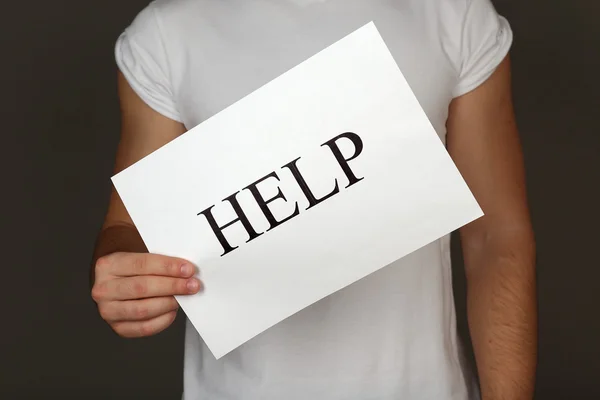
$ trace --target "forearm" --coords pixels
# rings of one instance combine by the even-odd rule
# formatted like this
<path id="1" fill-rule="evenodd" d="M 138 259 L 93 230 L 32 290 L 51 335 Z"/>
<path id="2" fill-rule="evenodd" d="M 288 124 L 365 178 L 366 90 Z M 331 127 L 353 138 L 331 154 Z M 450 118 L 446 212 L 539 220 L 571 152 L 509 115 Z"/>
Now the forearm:
<path id="1" fill-rule="evenodd" d="M 94 250 L 93 257 L 90 269 L 90 288 L 93 286 L 95 277 L 94 268 L 96 261 L 100 258 L 106 255 L 117 252 L 123 252 L 146 253 L 148 251 L 138 231 L 133 225 L 124 223 L 122 224 L 116 224 L 103 227 L 97 238 Z"/>
<path id="2" fill-rule="evenodd" d="M 496 241 L 491 240 L 477 250 L 468 251 L 465 257 L 468 284 L 467 303 L 469 324 L 481 386 L 482 400 L 531 400 L 533 396 L 537 355 L 537 316 L 535 274 L 535 251 L 531 235 L 516 236 Z"/>

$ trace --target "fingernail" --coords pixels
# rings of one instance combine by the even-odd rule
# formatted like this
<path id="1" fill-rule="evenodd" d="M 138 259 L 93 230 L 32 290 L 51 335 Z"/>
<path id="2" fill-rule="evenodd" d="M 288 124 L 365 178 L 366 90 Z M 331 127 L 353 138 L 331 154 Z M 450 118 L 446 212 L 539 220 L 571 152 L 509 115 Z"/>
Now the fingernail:
<path id="1" fill-rule="evenodd" d="M 193 269 L 191 265 L 189 264 L 185 264 L 181 266 L 181 273 L 184 275 L 190 275 L 193 271 Z"/>
<path id="2" fill-rule="evenodd" d="M 196 291 L 199 287 L 199 283 L 198 280 L 194 279 L 190 279 L 187 283 L 187 286 L 188 290 L 192 291 Z"/>

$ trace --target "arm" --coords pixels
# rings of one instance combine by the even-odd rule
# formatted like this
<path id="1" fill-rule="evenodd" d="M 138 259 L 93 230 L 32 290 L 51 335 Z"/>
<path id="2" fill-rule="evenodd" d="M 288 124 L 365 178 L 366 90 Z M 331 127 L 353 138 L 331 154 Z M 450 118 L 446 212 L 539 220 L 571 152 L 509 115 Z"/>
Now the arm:
<path id="1" fill-rule="evenodd" d="M 202 285 L 194 276 L 195 268 L 185 260 L 149 253 L 117 193 L 113 188 L 106 217 L 96 243 L 90 275 L 92 297 L 97 304 L 101 317 L 120 335 L 126 337 L 150 336 L 163 330 L 171 324 L 175 318 L 178 305 L 173 296 L 197 293 Z M 184 126 L 159 114 L 144 103 L 131 88 L 120 72 L 118 82 L 122 121 L 120 142 L 118 147 L 115 165 L 115 173 L 122 170 L 185 132 Z"/>
<path id="2" fill-rule="evenodd" d="M 535 243 L 527 204 L 523 162 L 513 109 L 510 84 L 510 59 L 507 57 L 488 80 L 478 88 L 454 100 L 450 107 L 447 143 L 449 152 L 486 215 L 460 230 L 466 270 L 468 319 L 481 386 L 483 400 L 531 400 L 533 396 L 537 351 L 537 317 L 535 271 Z"/>
<path id="3" fill-rule="evenodd" d="M 185 132 L 184 125 L 163 116 L 152 109 L 141 100 L 128 84 L 123 75 L 119 71 L 117 80 L 121 115 L 121 135 L 115 162 L 114 173 L 118 173 L 147 155 L 156 150 Z M 131 219 L 117 193 L 113 188 L 111 192 L 108 210 L 101 231 L 98 236 L 93 257 L 93 266 L 100 257 L 119 251 L 148 252 Z M 92 267 L 91 280 L 92 286 L 94 281 L 94 272 Z"/>
<path id="4" fill-rule="evenodd" d="M 120 101 L 121 121 L 121 135 L 115 162 L 115 173 L 124 169 L 178 137 L 186 131 L 185 127 L 180 123 L 165 117 L 155 111 L 142 101 L 129 85 L 123 76 L 119 71 L 118 76 L 118 93 Z M 114 190 L 112 192 L 104 227 L 123 224 L 134 226 L 123 204 Z"/>

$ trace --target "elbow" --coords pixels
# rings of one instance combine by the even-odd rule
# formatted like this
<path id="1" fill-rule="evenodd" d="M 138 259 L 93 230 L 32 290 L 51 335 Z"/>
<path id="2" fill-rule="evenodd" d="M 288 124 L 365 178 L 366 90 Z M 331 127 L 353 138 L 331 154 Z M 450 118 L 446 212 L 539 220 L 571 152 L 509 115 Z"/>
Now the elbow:
<path id="1" fill-rule="evenodd" d="M 467 278 L 480 272 L 494 268 L 500 268 L 510 271 L 516 271 L 528 275 L 535 270 L 537 245 L 534 232 L 530 223 L 504 224 L 490 224 L 485 221 L 477 221 L 473 223 L 484 222 L 478 225 L 465 227 L 461 234 L 461 238 Z"/>

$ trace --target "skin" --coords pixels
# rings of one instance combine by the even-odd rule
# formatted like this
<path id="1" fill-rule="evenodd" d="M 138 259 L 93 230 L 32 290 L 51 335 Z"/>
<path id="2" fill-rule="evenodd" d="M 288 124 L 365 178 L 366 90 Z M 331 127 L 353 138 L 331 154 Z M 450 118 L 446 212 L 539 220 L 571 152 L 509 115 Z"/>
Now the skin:
<path id="1" fill-rule="evenodd" d="M 113 187 L 106 217 L 95 247 L 94 267 L 91 273 L 91 296 L 97 304 L 100 315 L 118 335 L 128 338 L 150 336 L 161 332 L 175 321 L 178 304 L 173 296 L 198 293 L 203 284 L 195 277 L 196 267 L 186 260 L 148 253 L 146 248 L 122 202 Z M 120 171 L 187 131 L 184 126 L 159 114 L 147 106 L 134 92 L 119 72 L 118 84 L 121 112 L 121 137 L 115 161 L 115 172 Z"/>
<path id="2" fill-rule="evenodd" d="M 485 216 L 460 229 L 467 278 L 468 318 L 480 379 L 483 400 L 532 400 L 537 353 L 537 319 L 535 281 L 535 245 L 526 198 L 523 162 L 511 96 L 510 60 L 508 56 L 488 80 L 476 89 L 452 101 L 447 126 L 447 141 L 448 151 L 483 209 Z M 91 274 L 92 294 L 101 316 L 122 337 L 141 337 L 155 335 L 168 327 L 175 320 L 177 304 L 173 296 L 198 293 L 202 288 L 193 265 L 186 260 L 149 254 L 117 194 L 113 189 L 104 225 L 97 242 Z M 155 112 L 142 101 L 119 73 L 118 83 L 122 117 L 121 138 L 116 159 L 115 172 L 122 170 L 185 132 L 184 126 Z"/>
<path id="3" fill-rule="evenodd" d="M 450 107 L 450 114 L 447 124 L 447 144 L 449 153 L 481 206 L 485 216 L 462 228 L 460 234 L 466 269 L 468 319 L 481 386 L 483 400 L 524 400 L 533 398 L 535 369 L 537 361 L 537 321 L 535 259 L 535 243 L 527 204 L 523 158 L 512 104 L 510 58 L 507 57 L 488 80 L 477 89 L 454 100 Z"/>

